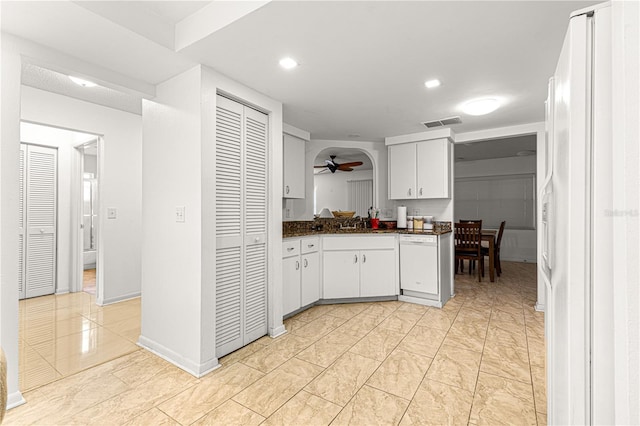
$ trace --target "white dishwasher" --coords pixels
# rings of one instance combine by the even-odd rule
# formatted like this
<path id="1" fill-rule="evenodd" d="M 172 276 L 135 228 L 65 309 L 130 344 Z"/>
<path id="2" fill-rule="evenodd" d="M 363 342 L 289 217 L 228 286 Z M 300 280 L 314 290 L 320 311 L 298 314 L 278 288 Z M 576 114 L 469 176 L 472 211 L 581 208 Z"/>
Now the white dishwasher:
<path id="1" fill-rule="evenodd" d="M 400 286 L 401 290 L 406 290 L 437 295 L 439 291 L 438 244 L 438 237 L 434 235 L 412 235 L 400 235 L 399 239 L 400 247 Z"/>

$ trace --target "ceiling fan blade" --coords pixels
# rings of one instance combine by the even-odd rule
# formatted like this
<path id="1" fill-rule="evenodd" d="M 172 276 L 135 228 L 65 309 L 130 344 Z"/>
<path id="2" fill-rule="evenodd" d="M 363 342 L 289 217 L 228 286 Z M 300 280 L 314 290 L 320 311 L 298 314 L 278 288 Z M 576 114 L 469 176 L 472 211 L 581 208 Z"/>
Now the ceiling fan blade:
<path id="1" fill-rule="evenodd" d="M 363 165 L 363 162 L 359 161 L 356 161 L 354 162 L 341 163 L 340 166 L 341 167 L 354 167 L 358 166 Z"/>
<path id="2" fill-rule="evenodd" d="M 324 168 L 328 166 L 325 165 L 321 165 L 317 166 L 314 166 L 314 168 Z"/>
<path id="3" fill-rule="evenodd" d="M 343 167 L 342 165 L 337 169 L 340 171 L 344 171 L 349 172 L 354 170 L 353 168 L 347 167 Z"/>

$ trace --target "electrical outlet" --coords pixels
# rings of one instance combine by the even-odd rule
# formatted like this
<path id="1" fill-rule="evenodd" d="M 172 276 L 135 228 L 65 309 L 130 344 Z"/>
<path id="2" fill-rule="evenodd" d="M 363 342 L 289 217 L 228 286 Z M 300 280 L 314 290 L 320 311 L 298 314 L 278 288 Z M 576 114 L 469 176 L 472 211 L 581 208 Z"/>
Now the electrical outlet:
<path id="1" fill-rule="evenodd" d="M 292 214 L 291 215 L 291 210 L 290 208 L 286 208 L 285 213 L 285 217 L 287 218 L 291 218 Z"/>
<path id="2" fill-rule="evenodd" d="M 116 219 L 117 217 L 117 209 L 115 208 L 107 208 L 107 219 Z"/>
<path id="3" fill-rule="evenodd" d="M 176 206 L 175 216 L 176 218 L 176 222 L 182 223 L 185 222 L 185 206 Z"/>

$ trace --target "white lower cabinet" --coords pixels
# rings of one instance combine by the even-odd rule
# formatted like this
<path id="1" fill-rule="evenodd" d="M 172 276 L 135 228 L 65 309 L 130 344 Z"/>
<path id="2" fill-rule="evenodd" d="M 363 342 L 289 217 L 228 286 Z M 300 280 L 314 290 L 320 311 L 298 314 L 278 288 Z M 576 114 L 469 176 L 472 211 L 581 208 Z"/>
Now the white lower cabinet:
<path id="1" fill-rule="evenodd" d="M 394 236 L 367 236 L 341 236 L 337 237 L 325 237 L 323 255 L 323 299 L 334 299 L 364 297 L 391 296 L 398 294 L 398 267 L 397 244 Z"/>
<path id="2" fill-rule="evenodd" d="M 316 236 L 312 238 L 294 239 L 288 239 L 283 242 L 283 315 L 287 315 L 303 307 L 316 302 L 320 297 L 320 255 L 318 251 L 319 245 L 319 240 Z"/>

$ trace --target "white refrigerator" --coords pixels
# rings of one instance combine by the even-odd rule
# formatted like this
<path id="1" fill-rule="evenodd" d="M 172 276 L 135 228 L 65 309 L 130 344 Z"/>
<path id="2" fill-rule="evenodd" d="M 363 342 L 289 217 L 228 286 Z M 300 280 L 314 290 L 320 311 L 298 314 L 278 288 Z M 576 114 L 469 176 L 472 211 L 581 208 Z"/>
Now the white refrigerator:
<path id="1" fill-rule="evenodd" d="M 611 364 L 613 360 L 611 333 L 598 319 L 609 315 L 611 292 L 611 221 L 605 216 L 611 207 L 611 117 L 612 52 L 611 8 L 609 2 L 572 13 L 556 71 L 550 80 L 546 112 L 547 118 L 546 177 L 541 191 L 543 236 L 542 243 L 542 260 L 538 266 L 546 285 L 547 397 L 548 424 L 610 424 L 613 418 L 614 396 L 609 390 L 612 386 Z"/>

